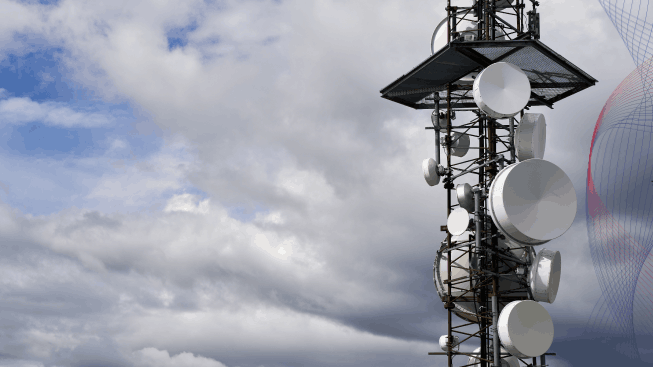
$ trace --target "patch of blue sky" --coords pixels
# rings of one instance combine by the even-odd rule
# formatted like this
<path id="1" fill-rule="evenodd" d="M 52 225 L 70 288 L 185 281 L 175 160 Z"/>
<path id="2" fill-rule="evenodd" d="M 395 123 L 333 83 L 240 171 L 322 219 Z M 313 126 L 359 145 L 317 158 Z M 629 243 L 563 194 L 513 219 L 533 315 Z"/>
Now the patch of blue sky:
<path id="1" fill-rule="evenodd" d="M 0 61 L 0 88 L 4 89 L 2 99 L 22 98 L 23 104 L 10 110 L 11 114 L 2 116 L 4 121 L 0 120 L 0 148 L 19 155 L 40 157 L 63 158 L 68 156 L 89 157 L 103 154 L 117 138 L 129 143 L 131 154 L 138 156 L 145 155 L 160 148 L 161 139 L 157 137 L 157 132 L 146 134 L 135 133 L 134 124 L 138 122 L 129 103 L 106 103 L 93 96 L 93 92 L 73 82 L 66 77 L 67 72 L 60 61 L 60 57 L 65 51 L 59 48 L 42 48 L 20 55 L 13 54 Z M 67 116 L 71 116 L 69 121 L 59 121 Z M 14 111 L 21 108 L 29 111 Z M 9 115 L 15 120 L 10 122 Z M 72 121 L 75 117 L 80 121 Z"/>
<path id="2" fill-rule="evenodd" d="M 129 149 L 121 152 L 114 150 L 113 154 L 122 154 L 124 158 L 132 156 L 142 157 L 160 149 L 163 142 L 156 130 L 148 134 L 135 133 L 134 125 L 138 121 L 130 112 L 130 107 L 124 106 L 113 106 L 110 111 L 104 111 L 90 112 L 87 108 L 83 113 L 97 117 L 105 118 L 108 123 L 98 126 L 62 126 L 45 121 L 37 114 L 37 119 L 20 123 L 0 123 L 0 149 L 4 155 L 17 155 L 25 157 L 60 159 L 88 157 L 96 157 L 104 155 L 115 146 L 115 141 L 122 141 Z M 67 108 L 75 112 L 75 103 L 60 103 L 59 109 Z"/>
<path id="3" fill-rule="evenodd" d="M 189 187 L 175 192 L 175 195 L 184 194 L 190 194 L 195 196 L 198 202 L 200 202 L 208 198 L 209 198 L 209 194 L 204 191 L 194 187 Z"/>
<path id="4" fill-rule="evenodd" d="M 9 135 L 6 144 L 11 150 L 18 152 L 22 154 L 50 156 L 60 154 L 67 154 L 80 155 L 90 151 L 94 150 L 93 135 L 90 129 L 70 129 L 55 127 L 35 123 L 16 127 Z"/>
<path id="5" fill-rule="evenodd" d="M 59 4 L 60 0 L 20 0 L 18 1 L 19 3 L 30 4 L 50 5 L 51 5 L 55 6 Z"/>
<path id="6" fill-rule="evenodd" d="M 205 198 L 207 194 L 193 187 L 182 178 L 169 177 L 165 172 L 166 167 L 160 167 L 160 152 L 165 149 L 163 138 L 153 135 L 134 135 L 130 126 L 125 123 L 106 128 L 61 128 L 34 123 L 25 125 L 0 129 L 0 199 L 25 213 L 36 215 L 47 215 L 73 206 L 110 212 L 121 211 L 137 211 L 155 206 L 162 208 L 168 198 L 176 194 L 189 193 Z M 161 189 L 149 190 L 150 185 L 158 186 L 158 180 L 171 187 Z M 190 159 L 182 153 L 166 152 L 183 161 Z M 92 195 L 96 190 L 110 185 L 101 195 Z"/>
<path id="7" fill-rule="evenodd" d="M 168 49 L 171 51 L 176 48 L 182 48 L 186 46 L 188 42 L 188 34 L 196 30 L 198 26 L 197 21 L 193 20 L 191 23 L 184 27 L 172 28 L 166 32 L 167 42 L 168 40 Z"/>
<path id="8" fill-rule="evenodd" d="M 68 72 L 61 61 L 62 49 L 30 45 L 19 52 L 6 56 L 0 63 L 0 156 L 0 199 L 25 213 L 36 215 L 47 215 L 73 206 L 88 208 L 111 208 L 117 210 L 128 207 L 132 210 L 162 202 L 178 191 L 189 192 L 187 185 L 182 185 L 185 190 L 175 189 L 143 195 L 136 204 L 121 205 L 120 199 L 112 201 L 110 196 L 89 199 L 89 194 L 107 175 L 118 176 L 123 171 L 158 154 L 164 147 L 163 132 L 128 103 L 105 103 L 90 91 L 66 78 Z M 145 180 L 156 179 L 156 175 L 140 175 Z"/>
<path id="9" fill-rule="evenodd" d="M 74 167 L 67 167 L 61 162 L 54 162 L 50 160 L 36 160 L 14 159 L 0 156 L 0 199 L 23 212 L 35 215 L 48 214 L 73 206 L 81 207 L 80 196 L 84 191 L 84 186 L 93 180 L 93 175 L 78 172 Z"/>
<path id="10" fill-rule="evenodd" d="M 86 91 L 82 88 L 75 88 L 70 81 L 66 80 L 65 76 L 60 67 L 59 59 L 63 51 L 59 48 L 49 48 L 47 49 L 40 49 L 20 55 L 10 54 L 0 62 L 0 87 L 8 92 L 7 97 L 17 96 L 22 97 L 28 97 L 34 101 L 69 101 L 73 99 L 82 100 L 86 99 L 84 95 Z"/>
<path id="11" fill-rule="evenodd" d="M 227 209 L 229 216 L 240 221 L 245 223 L 252 222 L 259 213 L 264 215 L 270 212 L 268 209 L 258 204 L 252 205 L 242 205 L 232 206 Z"/>

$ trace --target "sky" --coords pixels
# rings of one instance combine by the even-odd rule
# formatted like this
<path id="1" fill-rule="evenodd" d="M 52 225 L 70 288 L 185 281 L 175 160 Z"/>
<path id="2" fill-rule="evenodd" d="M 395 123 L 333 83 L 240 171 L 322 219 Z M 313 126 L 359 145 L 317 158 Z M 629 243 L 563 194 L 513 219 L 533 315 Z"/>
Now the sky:
<path id="1" fill-rule="evenodd" d="M 433 136 L 427 130 L 431 111 L 417 111 L 381 98 L 378 91 L 429 57 L 431 33 L 445 14 L 445 1 L 406 0 L 44 1 L 0 1 L 0 366 L 199 366 L 203 367 L 352 366 L 446 366 L 446 358 L 426 355 L 439 350 L 437 339 L 446 332 L 446 313 L 432 283 L 432 265 L 447 217 L 442 186 L 428 187 L 422 176 L 421 161 L 433 155 Z M 572 179 L 578 198 L 578 215 L 568 233 L 542 247 L 562 252 L 563 274 L 557 301 L 546 307 L 553 319 L 556 332 L 549 365 L 564 367 L 622 359 L 617 349 L 582 334 L 600 292 L 589 253 L 585 216 L 585 184 L 591 137 L 602 106 L 616 87 L 635 67 L 621 39 L 597 0 L 541 1 L 541 41 L 600 81 L 596 86 L 555 104 L 555 109 L 533 108 L 547 117 L 546 159 L 561 167 Z"/>

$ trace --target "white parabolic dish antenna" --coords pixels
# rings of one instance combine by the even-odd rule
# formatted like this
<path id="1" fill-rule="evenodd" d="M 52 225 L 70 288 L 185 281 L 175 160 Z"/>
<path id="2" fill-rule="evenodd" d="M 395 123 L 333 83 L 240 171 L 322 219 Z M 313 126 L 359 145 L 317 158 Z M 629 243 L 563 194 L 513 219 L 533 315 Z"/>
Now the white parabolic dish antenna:
<path id="1" fill-rule="evenodd" d="M 564 234 L 571 226 L 576 215 L 577 201 L 575 190 L 570 179 L 559 167 L 552 163 L 541 159 L 531 159 L 513 164 L 500 171 L 491 185 L 488 200 L 491 217 L 495 224 L 504 235 L 516 242 L 528 245 L 537 245 L 545 243 Z"/>
<path id="2" fill-rule="evenodd" d="M 447 17 L 441 20 L 434 30 L 431 41 L 431 54 L 434 54 L 447 45 Z M 468 20 L 458 19 L 457 25 L 457 29 L 462 30 L 472 29 L 476 29 L 477 27 L 476 23 Z M 468 12 L 465 10 L 461 10 L 456 13 L 461 14 Z"/>
<path id="3" fill-rule="evenodd" d="M 523 358 L 540 356 L 548 350 L 552 343 L 554 334 L 554 330 L 552 320 L 549 314 L 543 306 L 535 301 L 526 300 L 524 301 L 514 301 L 508 304 L 501 312 L 498 321 L 498 333 L 501 342 L 510 354 Z"/>
<path id="4" fill-rule="evenodd" d="M 433 34 L 431 44 L 431 55 L 438 51 L 442 48 L 447 45 L 447 25 L 446 27 L 447 18 L 444 18 L 436 27 Z"/>
<path id="5" fill-rule="evenodd" d="M 515 135 L 515 145 L 517 158 L 521 161 L 533 158 L 537 158 L 542 159 L 544 154 L 546 141 L 546 125 L 544 115 L 537 113 L 525 113 L 520 123 L 517 128 Z"/>
<path id="6" fill-rule="evenodd" d="M 457 208 L 451 212 L 448 218 L 447 223 L 447 228 L 450 233 L 457 236 L 463 234 L 468 229 L 470 219 L 469 214 L 466 210 L 461 208 Z"/>
<path id="7" fill-rule="evenodd" d="M 529 273 L 529 284 L 535 301 L 541 302 L 554 303 L 559 287 L 561 272 L 561 257 L 559 251 L 555 251 L 544 249 L 537 254 Z"/>
<path id="8" fill-rule="evenodd" d="M 423 161 L 422 166 L 424 177 L 428 185 L 433 186 L 438 184 L 440 180 L 440 177 L 438 173 L 438 168 L 436 163 L 433 158 L 428 158 Z"/>
<path id="9" fill-rule="evenodd" d="M 470 276 L 470 269 L 478 269 L 477 259 L 475 255 L 470 256 L 470 253 L 460 249 L 456 249 L 449 252 L 440 252 L 436 258 L 437 270 L 437 279 L 434 279 L 438 295 L 443 299 L 449 294 L 447 287 L 444 281 L 448 279 L 447 268 L 447 260 L 450 252 L 452 257 L 451 279 L 458 279 L 452 287 L 451 294 L 454 297 L 460 296 L 466 294 L 470 287 L 470 281 L 465 279 Z M 468 321 L 477 322 L 478 304 L 473 301 L 458 300 L 454 302 L 456 315 Z M 499 282 L 501 291 L 508 291 L 513 295 L 527 297 L 528 294 L 521 284 L 517 275 L 514 274 L 501 277 Z M 505 240 L 499 239 L 499 246 L 504 251 L 509 251 L 518 258 L 524 261 L 528 260 L 526 252 L 521 247 L 513 248 L 515 245 Z M 452 236 L 452 244 L 455 245 L 470 241 L 472 232 L 468 231 L 459 236 Z M 499 311 L 503 310 L 503 305 L 499 303 Z M 501 271 L 505 271 L 505 269 L 500 267 Z M 473 279 L 472 284 L 476 283 Z"/>
<path id="10" fill-rule="evenodd" d="M 438 295 L 443 299 L 449 294 L 447 287 L 443 282 L 448 279 L 447 270 L 447 261 L 450 252 L 452 259 L 451 279 L 458 279 L 452 288 L 451 295 L 455 297 L 466 293 L 470 286 L 470 280 L 463 280 L 471 275 L 469 268 L 476 269 L 476 261 L 475 256 L 470 256 L 471 253 L 456 249 L 449 252 L 440 252 L 436 258 L 437 266 L 437 279 L 434 279 Z M 456 315 L 466 320 L 476 322 L 477 320 L 475 303 L 472 301 L 458 301 L 454 303 Z M 471 232 L 467 231 L 459 236 L 452 236 L 452 244 L 459 244 L 465 242 L 470 241 Z"/>
<path id="11" fill-rule="evenodd" d="M 456 194 L 459 205 L 470 213 L 474 212 L 475 208 L 475 203 L 474 196 L 471 185 L 468 183 L 463 183 L 465 184 L 460 184 L 456 186 Z"/>
<path id="12" fill-rule="evenodd" d="M 448 351 L 449 349 L 447 345 L 448 339 L 448 335 L 442 335 L 439 340 L 439 344 L 441 349 L 444 351 Z M 454 351 L 458 351 L 459 347 L 459 337 L 454 335 L 453 337 L 454 341 L 454 345 L 453 349 Z"/>
<path id="13" fill-rule="evenodd" d="M 444 254 L 443 252 L 440 264 L 440 277 L 443 281 L 444 291 L 446 293 L 448 292 L 444 282 L 448 278 L 447 263 L 449 253 L 451 253 L 452 259 L 451 279 L 456 279 L 465 278 L 470 276 L 470 271 L 468 270 L 470 267 L 475 268 L 473 258 L 470 263 L 470 253 L 462 250 L 456 249 Z M 466 293 L 470 286 L 468 281 L 463 282 L 457 281 L 452 289 L 451 294 L 452 296 L 456 297 Z M 452 236 L 452 243 L 465 242 L 470 241 L 471 232 L 466 231 L 461 236 Z"/>
<path id="14" fill-rule="evenodd" d="M 510 63 L 502 62 L 498 62 L 487 67 L 474 79 L 473 90 L 474 100 L 478 107 L 482 110 L 489 116 L 495 118 L 505 118 L 514 116 L 526 106 L 530 98 L 531 92 L 531 87 L 527 75 L 518 67 Z"/>
<path id="15" fill-rule="evenodd" d="M 466 155 L 469 150 L 470 144 L 470 139 L 468 134 L 454 132 L 451 136 L 452 145 L 451 146 L 451 153 L 453 156 L 462 157 Z"/>

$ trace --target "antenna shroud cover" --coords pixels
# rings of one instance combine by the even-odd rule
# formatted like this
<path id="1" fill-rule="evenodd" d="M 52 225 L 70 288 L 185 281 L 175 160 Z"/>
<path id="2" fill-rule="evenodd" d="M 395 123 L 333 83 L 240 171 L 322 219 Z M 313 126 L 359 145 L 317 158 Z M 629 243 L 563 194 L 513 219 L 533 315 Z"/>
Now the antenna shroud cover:
<path id="1" fill-rule="evenodd" d="M 484 69 L 476 78 L 473 85 L 473 94 L 474 100 L 478 107 L 489 116 L 496 119 L 512 117 L 521 111 L 528 103 L 531 93 L 530 81 L 526 75 L 520 68 L 513 64 L 505 62 L 499 62 L 491 65 Z"/>
<path id="2" fill-rule="evenodd" d="M 468 134 L 453 132 L 451 136 L 452 145 L 451 146 L 451 153 L 453 156 L 462 157 L 466 155 L 469 150 L 470 144 L 470 139 Z"/>
<path id="3" fill-rule="evenodd" d="M 466 232 L 469 226 L 470 219 L 468 211 L 462 208 L 455 208 L 450 214 L 447 220 L 447 229 L 452 235 L 459 236 Z"/>
<path id="4" fill-rule="evenodd" d="M 424 178 L 429 186 L 434 186 L 438 184 L 440 180 L 440 176 L 438 170 L 437 164 L 433 158 L 428 158 L 423 161 L 422 167 Z"/>
<path id="5" fill-rule="evenodd" d="M 543 114 L 537 113 L 525 113 L 519 124 L 515 133 L 515 147 L 517 158 L 521 161 L 534 158 L 542 159 L 544 155 L 546 142 L 546 122 Z"/>
<path id="6" fill-rule="evenodd" d="M 551 303 L 555 301 L 559 287 L 561 272 L 561 259 L 560 252 L 544 249 L 542 249 L 537 255 L 530 269 L 528 281 L 535 301 Z"/>
<path id="7" fill-rule="evenodd" d="M 541 159 L 534 158 L 510 165 L 498 173 L 490 188 L 488 199 L 488 204 L 493 222 L 506 237 L 518 243 L 529 245 L 539 245 L 545 243 L 562 235 L 570 228 L 576 215 L 577 207 L 577 199 L 574 187 L 569 177 L 559 167 L 552 163 Z"/>
<path id="8" fill-rule="evenodd" d="M 463 253 L 467 249 L 463 248 L 450 251 L 455 262 L 452 271 L 452 279 L 469 277 L 470 273 L 469 268 L 478 270 L 478 259 L 475 253 Z M 436 259 L 434 281 L 438 294 L 443 301 L 449 293 L 447 287 L 444 282 L 447 278 L 447 259 L 450 253 L 442 251 L 446 248 L 446 238 Z M 512 272 L 501 277 L 499 281 L 499 289 L 502 293 L 507 291 L 517 297 L 527 299 L 528 293 L 520 283 L 527 281 L 526 276 L 521 277 Z M 454 312 L 459 318 L 478 323 L 477 310 L 478 304 L 472 301 L 458 300 L 454 302 Z M 534 256 L 529 255 L 534 252 L 530 246 L 521 247 L 506 240 L 499 239 L 499 248 L 503 251 L 509 251 L 519 260 L 531 263 Z M 454 297 L 463 296 L 470 286 L 470 281 L 458 281 L 450 294 Z M 471 241 L 473 232 L 467 231 L 459 236 L 452 236 L 452 245 L 456 245 Z M 502 266 L 515 267 L 516 263 L 509 261 Z M 500 272 L 505 272 L 506 268 L 500 267 Z M 499 311 L 503 310 L 503 305 L 499 304 Z"/>
<path id="9" fill-rule="evenodd" d="M 554 333 L 554 329 L 552 320 L 549 314 L 542 305 L 534 301 L 528 300 L 522 301 L 514 301 L 505 306 L 501 312 L 498 321 L 498 334 L 501 342 L 508 352 L 513 355 L 523 358 L 540 356 L 546 352 L 552 344 Z"/>
<path id="10" fill-rule="evenodd" d="M 448 339 L 448 335 L 442 335 L 439 339 L 439 345 L 441 349 L 446 352 L 450 349 L 447 345 Z M 459 349 L 459 337 L 455 335 L 453 335 L 454 343 L 454 345 L 452 349 L 454 351 L 458 351 Z"/>
<path id="11" fill-rule="evenodd" d="M 463 183 L 465 184 L 460 184 L 456 186 L 456 194 L 458 202 L 461 208 L 466 210 L 471 213 L 473 213 L 475 209 L 475 202 L 474 195 L 472 191 L 472 186 L 468 183 Z"/>

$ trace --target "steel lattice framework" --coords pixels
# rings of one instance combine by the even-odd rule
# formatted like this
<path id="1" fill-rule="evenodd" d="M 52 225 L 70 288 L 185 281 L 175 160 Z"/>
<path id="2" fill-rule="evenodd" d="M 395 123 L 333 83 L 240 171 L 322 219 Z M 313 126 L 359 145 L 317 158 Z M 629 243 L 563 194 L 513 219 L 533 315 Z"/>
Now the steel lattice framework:
<path id="1" fill-rule="evenodd" d="M 515 64 L 527 74 L 532 90 L 527 108 L 533 106 L 552 106 L 557 102 L 595 84 L 596 80 L 540 42 L 538 2 L 534 0 L 475 0 L 470 6 L 460 7 L 447 0 L 446 36 L 447 44 L 416 67 L 381 90 L 382 97 L 415 109 L 433 109 L 432 126 L 426 128 L 435 131 L 435 152 L 437 164 L 440 165 L 441 144 L 446 156 L 442 161 L 441 174 L 447 200 L 447 216 L 459 205 L 452 202 L 456 180 L 464 178 L 475 182 L 474 237 L 455 241 L 449 232 L 439 248 L 434 267 L 434 280 L 436 288 L 448 312 L 448 351 L 428 353 L 447 356 L 449 366 L 453 367 L 453 356 L 461 355 L 475 358 L 479 367 L 500 366 L 500 346 L 496 326 L 500 308 L 515 300 L 533 299 L 524 271 L 532 264 L 533 252 L 530 246 L 521 247 L 523 256 L 519 258 L 499 244 L 505 238 L 499 233 L 488 212 L 487 195 L 492 182 L 503 166 L 516 162 L 514 141 L 515 131 L 524 112 L 506 121 L 491 118 L 479 109 L 473 101 L 471 83 L 462 81 L 466 76 L 482 70 L 493 63 L 503 61 Z M 452 155 L 452 147 L 455 143 L 454 132 L 466 134 L 472 141 L 471 152 L 472 158 L 460 159 Z M 452 343 L 454 336 L 460 336 L 460 343 L 475 341 L 481 353 L 473 353 L 455 350 Z M 462 111 L 472 112 L 476 117 L 467 123 L 452 125 L 457 113 Z M 458 29 L 465 20 L 474 24 L 474 29 Z M 455 269 L 464 271 L 466 275 L 454 279 L 451 272 Z M 520 359 L 526 366 L 535 367 L 537 363 L 534 357 L 531 361 Z M 479 327 L 476 332 L 462 331 L 471 326 Z M 545 365 L 544 354 L 539 363 Z M 447 276 L 441 276 L 442 266 Z M 446 226 L 441 226 L 441 231 L 447 231 Z"/>

